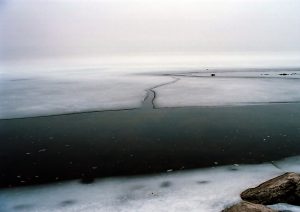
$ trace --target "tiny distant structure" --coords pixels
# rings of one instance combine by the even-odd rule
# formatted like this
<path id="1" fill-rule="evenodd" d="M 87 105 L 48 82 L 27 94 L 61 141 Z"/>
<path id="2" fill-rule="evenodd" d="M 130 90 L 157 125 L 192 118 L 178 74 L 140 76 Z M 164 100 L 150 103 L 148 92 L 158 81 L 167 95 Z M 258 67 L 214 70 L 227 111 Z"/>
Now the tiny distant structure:
<path id="1" fill-rule="evenodd" d="M 211 75 L 211 77 L 215 77 L 216 76 L 213 72 Z"/>
<path id="2" fill-rule="evenodd" d="M 278 75 L 285 76 L 289 74 L 286 73 L 282 73 Z"/>

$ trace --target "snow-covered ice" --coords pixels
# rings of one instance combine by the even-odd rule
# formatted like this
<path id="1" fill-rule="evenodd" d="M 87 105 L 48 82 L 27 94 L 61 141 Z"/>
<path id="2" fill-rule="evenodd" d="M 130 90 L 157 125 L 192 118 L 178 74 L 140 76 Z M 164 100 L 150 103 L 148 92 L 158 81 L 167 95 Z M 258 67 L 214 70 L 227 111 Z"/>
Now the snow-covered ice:
<path id="1" fill-rule="evenodd" d="M 239 196 L 240 192 L 247 188 L 256 186 L 264 181 L 283 173 L 283 171 L 268 163 L 257 165 L 233 165 L 178 172 L 168 172 L 158 175 L 130 177 L 118 177 L 99 179 L 91 184 L 81 184 L 77 181 L 73 181 L 58 183 L 47 185 L 33 186 L 0 190 L 0 211 L 10 212 L 18 209 L 29 212 L 34 211 L 52 212 L 91 211 L 103 212 L 112 211 L 138 211 L 142 212 L 153 211 L 180 211 L 215 212 L 220 211 L 225 207 L 239 201 Z M 296 157 L 277 162 L 286 164 L 285 171 L 289 171 L 288 165 L 292 167 L 299 164 L 299 158 Z M 283 204 L 278 205 L 272 205 L 273 208 L 288 209 L 294 212 L 300 212 L 300 207 Z"/>
<path id="2" fill-rule="evenodd" d="M 83 69 L 85 70 L 52 71 L 34 74 L 32 72 L 14 73 L 8 73 L 1 77 L 0 102 L 0 118 L 15 118 L 36 116 L 61 114 L 79 112 L 106 110 L 132 108 L 140 107 L 146 93 L 145 89 L 170 80 L 169 78 L 156 76 L 150 76 L 146 77 L 142 76 L 120 73 L 98 69 Z"/>
<path id="3" fill-rule="evenodd" d="M 16 73 L 7 73 L 2 75 L 1 80 L 1 87 L 0 94 L 1 98 L 0 107 L 0 118 L 15 118 L 80 112 L 116 109 L 135 108 L 140 107 L 143 100 L 146 94 L 146 90 L 157 85 L 168 82 L 173 81 L 172 77 L 163 75 L 137 74 L 136 70 L 130 71 L 123 71 L 91 69 L 80 70 L 56 71 L 43 72 L 38 74 L 30 72 Z M 248 72 L 244 73 L 226 72 L 226 77 L 197 77 L 193 74 L 182 76 L 175 75 L 180 80 L 173 84 L 163 86 L 156 88 L 157 98 L 155 101 L 157 107 L 208 106 L 241 105 L 260 103 L 281 102 L 296 102 L 300 101 L 300 94 L 298 91 L 300 87 L 299 79 L 295 78 L 291 79 L 286 77 L 274 78 L 262 77 L 250 78 L 246 76 L 253 73 Z M 173 74 L 170 71 L 166 73 Z"/>
<path id="4" fill-rule="evenodd" d="M 290 157 L 280 161 L 276 162 L 275 161 L 276 166 L 285 171 L 287 170 L 290 171 L 300 173 L 300 156 L 296 156 L 294 157 Z"/>
<path id="5" fill-rule="evenodd" d="M 295 69 L 286 69 L 284 68 L 275 70 L 271 69 L 241 69 L 237 69 L 231 68 L 233 69 L 224 68 L 226 69 L 215 69 L 210 70 L 208 69 L 200 72 L 180 73 L 179 72 L 179 76 L 196 77 L 208 77 L 212 75 L 210 74 L 216 74 L 214 75 L 220 77 L 237 78 L 271 78 L 292 79 L 298 79 L 300 78 L 300 74 L 299 69 L 293 68 Z"/>
<path id="6" fill-rule="evenodd" d="M 28 65 L 13 64 L 0 66 L 0 119 L 15 118 L 94 111 L 136 108 L 140 107 L 148 89 L 164 83 L 173 81 L 175 75 L 179 80 L 175 83 L 155 88 L 157 97 L 155 101 L 156 107 L 208 106 L 239 105 L 275 102 L 300 102 L 300 95 L 298 91 L 300 87 L 300 69 L 292 68 L 281 62 L 287 68 L 275 69 L 263 69 L 254 65 L 258 58 L 260 62 L 265 60 L 270 62 L 273 57 L 255 57 L 256 61 L 248 55 L 238 57 L 241 64 L 232 66 L 235 56 L 219 59 L 219 64 L 217 57 L 209 56 L 205 60 L 200 56 L 194 55 L 181 57 L 177 55 L 170 57 L 163 56 L 151 57 L 123 58 L 114 63 L 112 58 L 103 58 L 100 62 L 96 59 L 79 62 L 75 61 L 63 62 L 54 60 Z M 251 60 L 253 69 L 244 68 Z M 209 68 L 213 62 L 215 58 L 217 68 Z M 210 77 L 210 73 L 216 73 L 216 77 Z M 279 75 L 285 72 L 289 75 Z M 277 61 L 281 61 L 279 56 Z"/>
<path id="7" fill-rule="evenodd" d="M 300 80 L 292 79 L 281 79 L 259 78 L 221 78 L 215 77 L 205 78 L 183 77 L 177 83 L 157 88 L 158 97 L 156 100 L 157 105 L 160 107 L 207 106 L 241 105 L 278 102 L 296 102 L 300 101 L 300 94 L 298 91 L 300 88 Z"/>
<path id="8" fill-rule="evenodd" d="M 175 83 L 159 87 L 155 89 L 158 98 L 154 101 L 157 107 L 243 105 L 257 103 L 282 102 L 289 102 L 300 101 L 299 87 L 300 72 L 296 63 L 298 56 L 290 56 L 283 60 L 279 55 L 275 56 L 251 55 L 231 55 L 227 56 L 209 55 L 205 57 L 200 55 L 187 55 L 183 56 L 177 55 L 170 56 L 164 55 L 157 56 L 133 57 L 121 57 L 117 59 L 113 57 L 76 60 L 51 60 L 28 62 L 3 63 L 0 67 L 0 119 L 16 118 L 93 111 L 124 109 L 140 107 L 148 89 L 173 80 L 172 76 L 176 76 L 180 80 Z M 216 73 L 216 77 L 210 77 L 211 73 Z M 281 68 L 276 69 L 270 68 L 276 66 Z M 270 67 L 265 69 L 261 67 Z M 279 75 L 284 73 L 288 75 Z"/>

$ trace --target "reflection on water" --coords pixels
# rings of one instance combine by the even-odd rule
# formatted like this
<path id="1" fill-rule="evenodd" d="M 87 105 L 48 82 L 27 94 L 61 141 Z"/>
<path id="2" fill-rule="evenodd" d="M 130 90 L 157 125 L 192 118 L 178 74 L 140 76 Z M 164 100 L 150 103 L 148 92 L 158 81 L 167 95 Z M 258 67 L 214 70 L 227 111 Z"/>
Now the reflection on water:
<path id="1" fill-rule="evenodd" d="M 46 182 L 64 179 L 82 178 L 84 182 L 89 182 L 95 177 L 115 175 L 125 175 L 162 172 L 169 170 L 175 170 L 227 164 L 250 163 L 257 163 L 274 160 L 289 156 L 300 154 L 300 115 L 299 104 L 274 104 L 269 105 L 234 107 L 206 107 L 158 109 L 146 108 L 139 110 L 88 113 L 0 121 L 0 148 L 1 186 L 19 185 Z"/>

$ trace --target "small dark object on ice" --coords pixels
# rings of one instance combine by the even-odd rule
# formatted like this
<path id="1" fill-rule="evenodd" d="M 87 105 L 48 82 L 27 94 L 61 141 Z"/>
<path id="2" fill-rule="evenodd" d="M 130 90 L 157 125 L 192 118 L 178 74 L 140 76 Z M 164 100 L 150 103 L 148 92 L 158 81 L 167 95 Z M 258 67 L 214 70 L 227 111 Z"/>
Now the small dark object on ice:
<path id="1" fill-rule="evenodd" d="M 210 75 L 213 77 L 216 75 L 214 73 Z"/>
<path id="2" fill-rule="evenodd" d="M 284 76 L 289 75 L 285 73 L 280 73 L 282 74 L 278 74 Z"/>
<path id="3" fill-rule="evenodd" d="M 90 184 L 94 182 L 96 180 L 94 178 L 90 177 L 85 177 L 81 179 L 80 182 L 82 184 Z"/>

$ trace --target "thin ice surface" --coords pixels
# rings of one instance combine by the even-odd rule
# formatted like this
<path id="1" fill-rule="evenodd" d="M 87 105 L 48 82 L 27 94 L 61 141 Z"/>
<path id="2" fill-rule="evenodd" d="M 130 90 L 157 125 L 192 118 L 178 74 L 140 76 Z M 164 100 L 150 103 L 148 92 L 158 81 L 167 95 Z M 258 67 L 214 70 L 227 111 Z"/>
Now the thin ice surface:
<path id="1" fill-rule="evenodd" d="M 219 77 L 240 78 L 271 78 L 292 79 L 299 79 L 300 77 L 300 73 L 298 68 L 284 68 L 275 70 L 271 69 L 233 69 L 235 68 L 230 69 L 226 68 L 228 69 L 222 69 L 210 70 L 208 69 L 204 71 L 200 72 L 182 73 L 178 75 L 180 76 L 195 77 L 208 77 L 212 75 L 210 74 L 215 74 L 215 76 Z"/>
<path id="2" fill-rule="evenodd" d="M 169 172 L 159 175 L 124 178 L 115 178 L 99 179 L 91 184 L 81 184 L 77 181 L 73 181 L 42 186 L 35 186 L 22 188 L 6 189 L 0 191 L 0 210 L 9 212 L 18 210 L 33 211 L 53 211 L 57 212 L 80 211 L 143 211 L 202 211 L 211 212 L 220 211 L 225 207 L 239 201 L 239 196 L 240 192 L 247 188 L 255 186 L 264 181 L 279 175 L 284 172 L 269 163 L 258 165 L 235 165 L 211 168 L 201 169 L 193 171 Z M 283 209 L 290 209 L 293 211 L 299 211 L 299 207 L 281 204 L 272 207 Z M 291 160 L 288 164 L 292 166 L 300 162 L 296 160 Z"/>
<path id="3" fill-rule="evenodd" d="M 45 72 L 35 72 L 7 73 L 0 78 L 1 85 L 0 94 L 0 118 L 18 118 L 47 115 L 64 114 L 68 113 L 92 111 L 135 108 L 140 107 L 143 100 L 146 94 L 146 89 L 160 83 L 167 82 L 169 79 L 165 77 L 153 76 L 143 76 L 131 75 L 127 73 L 123 73 L 98 69 L 84 69 L 82 70 L 61 70 Z"/>
<path id="4" fill-rule="evenodd" d="M 290 157 L 280 161 L 276 162 L 273 163 L 279 168 L 285 171 L 287 170 L 290 171 L 298 173 L 300 173 L 300 156 L 296 156 L 294 157 Z"/>
<path id="5" fill-rule="evenodd" d="M 260 58 L 260 63 L 249 56 L 242 57 L 236 62 L 233 56 L 224 57 L 210 56 L 208 61 L 197 55 L 171 57 L 161 56 L 155 57 L 145 57 L 121 58 L 121 62 L 114 63 L 112 58 L 104 58 L 99 62 L 100 58 L 81 62 L 71 60 L 65 64 L 56 60 L 43 62 L 39 62 L 24 66 L 21 61 L 20 64 L 0 66 L 0 119 L 18 118 L 69 113 L 107 110 L 130 109 L 140 107 L 148 89 L 155 87 L 156 96 L 155 103 L 156 108 L 163 107 L 236 105 L 277 102 L 291 102 L 300 101 L 299 82 L 299 69 L 286 68 L 265 70 L 260 68 L 250 70 L 244 68 L 245 60 L 252 64 L 260 64 L 260 66 L 280 66 L 288 67 L 290 59 L 284 63 L 280 60 L 258 56 L 255 58 Z M 219 64 L 216 77 L 210 77 L 210 69 L 203 68 L 213 64 Z M 175 83 L 157 87 L 162 84 L 172 81 L 175 75 L 179 80 Z M 233 70 L 228 67 L 240 67 Z M 276 65 L 274 61 L 281 62 Z M 223 71 L 220 67 L 227 68 Z M 231 61 L 229 64 L 223 61 Z M 299 61 L 296 56 L 295 61 Z M 279 75 L 285 73 L 288 75 Z"/>
<path id="6" fill-rule="evenodd" d="M 195 76 L 195 74 L 184 74 L 184 76 L 177 76 L 181 79 L 177 83 L 157 88 L 156 91 L 158 95 L 156 102 L 159 107 L 208 106 L 244 105 L 273 103 L 300 102 L 300 93 L 298 92 L 300 88 L 300 78 L 287 78 L 282 76 L 277 78 L 265 77 L 263 72 L 256 77 L 248 77 L 254 74 L 252 73 L 247 73 L 237 74 L 234 72 L 226 73 L 226 77 L 220 77 L 217 73 L 215 77 L 203 77 Z"/>

